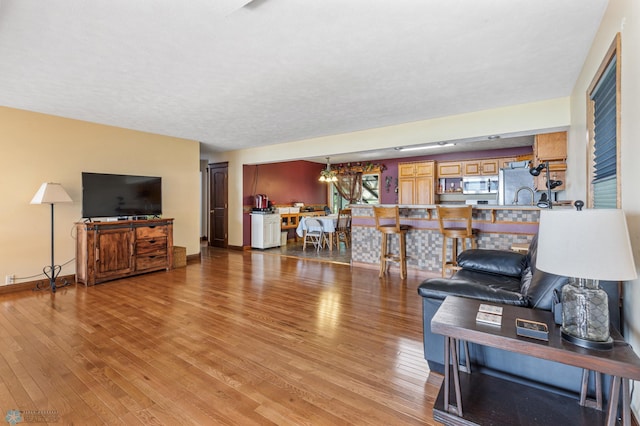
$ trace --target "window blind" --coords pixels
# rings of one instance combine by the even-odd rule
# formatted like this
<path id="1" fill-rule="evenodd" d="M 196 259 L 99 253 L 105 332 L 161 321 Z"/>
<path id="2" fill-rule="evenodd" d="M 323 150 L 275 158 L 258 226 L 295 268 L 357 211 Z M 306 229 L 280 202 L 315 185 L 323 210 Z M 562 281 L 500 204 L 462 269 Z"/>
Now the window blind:
<path id="1" fill-rule="evenodd" d="M 617 208 L 617 200 L 617 118 L 616 56 L 614 56 L 590 96 L 594 107 L 594 141 L 592 186 L 593 184 L 593 208 Z"/>

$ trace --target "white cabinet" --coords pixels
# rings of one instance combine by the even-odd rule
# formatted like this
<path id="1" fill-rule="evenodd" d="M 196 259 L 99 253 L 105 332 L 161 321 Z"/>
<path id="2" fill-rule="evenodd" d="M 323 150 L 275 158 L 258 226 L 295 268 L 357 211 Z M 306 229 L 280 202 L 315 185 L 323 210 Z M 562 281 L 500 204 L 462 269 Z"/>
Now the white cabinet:
<path id="1" fill-rule="evenodd" d="M 281 246 L 281 231 L 280 214 L 251 214 L 251 244 L 253 248 L 258 248 L 262 249 Z"/>

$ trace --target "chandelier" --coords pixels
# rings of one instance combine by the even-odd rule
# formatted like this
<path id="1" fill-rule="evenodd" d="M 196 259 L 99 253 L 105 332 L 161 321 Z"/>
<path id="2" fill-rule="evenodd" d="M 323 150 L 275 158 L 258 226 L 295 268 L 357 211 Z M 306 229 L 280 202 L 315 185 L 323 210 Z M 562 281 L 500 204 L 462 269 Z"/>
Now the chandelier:
<path id="1" fill-rule="evenodd" d="M 321 171 L 319 181 L 321 182 L 325 182 L 329 183 L 338 181 L 336 174 L 337 175 L 336 171 L 331 170 L 331 166 L 329 161 L 331 157 L 326 157 L 327 161 L 326 169 Z"/>

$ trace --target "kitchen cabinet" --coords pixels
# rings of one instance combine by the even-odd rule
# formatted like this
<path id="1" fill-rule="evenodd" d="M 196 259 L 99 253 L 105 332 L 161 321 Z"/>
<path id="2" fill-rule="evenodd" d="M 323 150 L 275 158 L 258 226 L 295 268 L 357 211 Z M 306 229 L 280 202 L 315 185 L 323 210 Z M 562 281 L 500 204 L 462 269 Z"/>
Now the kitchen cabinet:
<path id="1" fill-rule="evenodd" d="M 563 191 L 566 187 L 566 172 L 567 166 L 566 162 L 567 154 L 567 132 L 557 132 L 552 133 L 536 135 L 534 142 L 534 162 L 533 166 L 535 167 L 547 161 L 551 180 L 561 180 L 563 184 L 554 188 L 553 191 Z M 539 176 L 534 179 L 534 186 L 537 191 L 547 191 L 547 175 L 546 170 L 542 170 Z"/>
<path id="2" fill-rule="evenodd" d="M 499 161 L 496 157 L 492 159 L 486 159 L 470 160 L 462 162 L 463 168 L 463 176 L 479 176 L 494 175 L 498 175 L 499 165 Z"/>
<path id="3" fill-rule="evenodd" d="M 438 173 L 437 171 L 438 178 L 457 177 L 462 177 L 462 164 L 459 160 L 455 162 L 438 162 L 437 167 Z"/>
<path id="4" fill-rule="evenodd" d="M 435 161 L 423 161 L 425 162 L 398 163 L 398 204 L 432 204 L 434 199 L 434 190 L 435 180 L 434 171 Z"/>
<path id="5" fill-rule="evenodd" d="M 253 248 L 265 249 L 266 248 L 279 247 L 281 244 L 281 219 L 279 214 L 251 214 L 251 244 Z"/>
<path id="6" fill-rule="evenodd" d="M 557 133 L 540 134 L 535 136 L 534 145 L 534 155 L 537 161 L 540 162 L 558 160 L 562 162 L 566 161 L 567 157 L 567 132 L 555 132 Z"/>
<path id="7" fill-rule="evenodd" d="M 509 163 L 517 161 L 515 157 L 504 157 L 498 159 L 499 163 L 498 169 L 509 167 Z"/>
<path id="8" fill-rule="evenodd" d="M 566 171 L 555 171 L 551 169 L 549 174 L 551 180 L 558 180 L 562 181 L 562 185 L 558 186 L 553 189 L 554 192 L 561 191 L 566 189 Z M 544 169 L 540 174 L 534 178 L 534 186 L 536 191 L 540 191 L 544 192 L 547 191 L 547 184 L 546 186 L 547 179 L 547 175 Z"/>

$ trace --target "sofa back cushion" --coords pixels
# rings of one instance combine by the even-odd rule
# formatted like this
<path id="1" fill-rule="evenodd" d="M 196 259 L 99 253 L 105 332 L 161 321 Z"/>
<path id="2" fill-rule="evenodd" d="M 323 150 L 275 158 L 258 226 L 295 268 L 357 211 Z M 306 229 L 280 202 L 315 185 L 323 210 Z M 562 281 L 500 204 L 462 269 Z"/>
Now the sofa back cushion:
<path id="1" fill-rule="evenodd" d="M 458 255 L 457 260 L 458 266 L 465 270 L 510 276 L 520 278 L 526 266 L 527 259 L 525 255 L 513 251 L 478 249 L 473 249 L 464 251 Z"/>
<path id="2" fill-rule="evenodd" d="M 527 298 L 529 307 L 546 310 L 550 310 L 553 302 L 553 293 L 556 289 L 560 290 L 568 281 L 567 277 L 553 274 L 545 272 L 536 268 L 537 248 L 537 233 L 530 244 L 527 256 L 528 266 L 522 276 L 521 283 L 521 292 L 523 296 Z"/>

